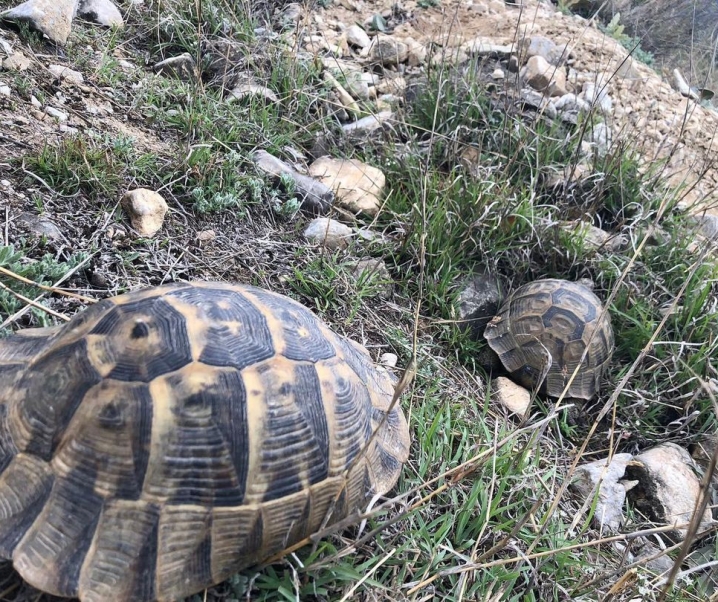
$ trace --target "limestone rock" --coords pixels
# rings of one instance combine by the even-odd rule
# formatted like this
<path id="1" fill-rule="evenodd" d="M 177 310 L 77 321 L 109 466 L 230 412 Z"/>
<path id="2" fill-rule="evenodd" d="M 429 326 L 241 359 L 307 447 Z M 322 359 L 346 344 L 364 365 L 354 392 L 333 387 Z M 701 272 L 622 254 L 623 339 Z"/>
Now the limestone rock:
<path id="1" fill-rule="evenodd" d="M 667 442 L 650 449 L 634 457 L 626 467 L 625 478 L 637 482 L 629 491 L 628 496 L 635 508 L 649 519 L 659 524 L 676 525 L 689 523 L 700 492 L 700 480 L 696 473 L 694 461 L 686 450 L 673 443 Z M 708 528 L 713 522 L 712 515 L 708 507 L 700 520 L 699 531 Z M 679 539 L 685 537 L 687 528 L 676 528 Z"/>
<path id="2" fill-rule="evenodd" d="M 72 22 L 77 12 L 79 0 L 28 0 L 16 7 L 0 13 L 0 19 L 26 22 L 32 27 L 48 37 L 51 41 L 59 45 L 64 45 L 69 37 Z"/>
<path id="3" fill-rule="evenodd" d="M 381 205 L 380 198 L 386 183 L 384 174 L 377 168 L 367 165 L 356 159 L 337 159 L 327 156 L 316 159 L 310 166 L 309 171 L 310 175 L 317 179 L 335 192 L 337 205 L 354 214 L 364 213 L 373 216 L 377 214 Z"/>
<path id="4" fill-rule="evenodd" d="M 382 128 L 384 123 L 390 120 L 394 115 L 391 110 L 385 110 L 375 114 L 364 117 L 355 122 L 348 123 L 343 125 L 342 129 L 345 133 L 353 136 L 357 136 L 370 133 Z"/>
<path id="5" fill-rule="evenodd" d="M 484 57 L 490 57 L 502 59 L 508 59 L 514 50 L 513 45 L 500 44 L 490 38 L 480 36 L 466 42 L 460 47 L 461 51 L 469 55 Z"/>
<path id="6" fill-rule="evenodd" d="M 139 188 L 128 192 L 121 198 L 121 205 L 125 212 L 129 215 L 132 227 L 137 231 L 140 236 L 147 237 L 153 237 L 162 227 L 164 218 L 169 207 L 163 197 L 156 192 L 148 189 Z"/>
<path id="7" fill-rule="evenodd" d="M 626 496 L 626 484 L 619 482 L 624 476 L 626 467 L 632 457 L 630 453 L 614 454 L 606 468 L 607 459 L 597 460 L 577 467 L 574 477 L 570 487 L 585 499 L 593 498 L 598 487 L 598 495 L 593 520 L 597 527 L 608 533 L 614 533 L 618 531 L 623 521 L 623 506 Z"/>
<path id="8" fill-rule="evenodd" d="M 353 232 L 351 228 L 342 223 L 332 219 L 324 217 L 319 217 L 312 220 L 304 232 L 304 236 L 311 242 L 322 245 L 331 250 L 342 249 L 347 247 L 352 236 Z"/>
<path id="9" fill-rule="evenodd" d="M 528 414 L 531 401 L 531 395 L 529 391 L 505 377 L 498 377 L 493 380 L 495 388 L 494 392 L 495 400 L 511 412 L 521 418 L 525 418 Z"/>

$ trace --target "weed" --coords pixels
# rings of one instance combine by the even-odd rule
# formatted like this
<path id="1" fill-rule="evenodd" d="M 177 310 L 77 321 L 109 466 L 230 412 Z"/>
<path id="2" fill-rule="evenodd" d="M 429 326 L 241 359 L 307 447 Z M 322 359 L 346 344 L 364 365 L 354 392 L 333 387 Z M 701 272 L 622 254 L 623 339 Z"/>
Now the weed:
<path id="1" fill-rule="evenodd" d="M 4 268 L 38 284 L 50 285 L 67 274 L 69 270 L 81 263 L 87 257 L 82 253 L 74 254 L 64 261 L 58 261 L 50 254 L 43 255 L 40 259 L 34 260 L 27 259 L 25 249 L 21 248 L 16 249 L 13 245 L 0 246 L 0 267 Z M 0 315 L 9 316 L 24 308 L 27 304 L 17 296 L 8 291 L 6 287 L 23 296 L 32 298 L 43 292 L 39 289 L 0 274 L 0 282 L 5 286 L 0 289 Z M 28 310 L 32 320 L 25 321 L 25 326 L 49 326 L 55 323 L 46 312 L 31 306 Z M 7 328 L 0 332 L 0 336 L 8 335 L 12 332 Z"/>

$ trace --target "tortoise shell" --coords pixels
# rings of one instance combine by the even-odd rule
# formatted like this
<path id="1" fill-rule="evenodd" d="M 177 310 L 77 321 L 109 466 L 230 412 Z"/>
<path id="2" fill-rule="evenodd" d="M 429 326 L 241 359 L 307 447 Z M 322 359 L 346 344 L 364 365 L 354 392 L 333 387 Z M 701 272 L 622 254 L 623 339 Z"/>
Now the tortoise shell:
<path id="1" fill-rule="evenodd" d="M 603 308 L 600 299 L 590 290 L 581 284 L 559 279 L 542 279 L 522 286 L 512 293 L 486 328 L 484 335 L 491 349 L 497 353 L 504 367 L 518 383 L 530 389 L 538 388 L 554 398 L 560 396 L 576 368 L 581 365 L 566 395 L 589 400 L 599 391 L 601 378 L 608 365 L 614 346 L 614 340 L 610 316 Z M 587 348 L 587 355 L 581 364 L 581 358 Z"/>
<path id="2" fill-rule="evenodd" d="M 188 283 L 148 289 L 101 301 L 60 327 L 25 331 L 0 341 L 0 556 L 11 560 L 23 579 L 42 591 L 87 602 L 173 600 L 195 593 L 271 556 L 362 506 L 370 495 L 386 493 L 393 486 L 408 455 L 409 429 L 399 408 L 390 409 L 394 383 L 387 373 L 374 367 L 366 349 L 335 334 L 305 307 L 283 296 L 257 288 L 213 283 Z"/>

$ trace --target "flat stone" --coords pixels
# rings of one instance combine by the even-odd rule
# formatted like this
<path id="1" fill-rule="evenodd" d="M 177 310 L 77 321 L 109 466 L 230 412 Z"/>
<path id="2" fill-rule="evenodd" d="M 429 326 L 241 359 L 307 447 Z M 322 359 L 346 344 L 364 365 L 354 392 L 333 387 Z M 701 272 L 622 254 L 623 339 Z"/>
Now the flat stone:
<path id="1" fill-rule="evenodd" d="M 15 52 L 2 60 L 2 68 L 9 71 L 25 71 L 32 65 L 32 61 L 21 52 Z"/>
<path id="2" fill-rule="evenodd" d="M 163 60 L 155 64 L 154 68 L 156 73 L 175 77 L 182 80 L 189 80 L 198 79 L 199 75 L 193 58 L 188 52 L 183 54 Z"/>
<path id="3" fill-rule="evenodd" d="M 249 97 L 255 97 L 262 98 L 272 103 L 278 103 L 280 98 L 270 89 L 264 86 L 252 84 L 240 84 L 229 91 L 227 98 L 227 102 L 230 102 L 234 100 L 240 100 Z"/>
<path id="4" fill-rule="evenodd" d="M 319 217 L 312 220 L 304 231 L 304 236 L 311 242 L 322 245 L 331 250 L 343 249 L 347 247 L 353 235 L 352 229 L 341 222 L 324 217 Z"/>
<path id="5" fill-rule="evenodd" d="M 253 154 L 253 159 L 258 170 L 275 178 L 290 177 L 294 183 L 295 191 L 301 202 L 301 208 L 306 211 L 317 214 L 326 213 L 335 200 L 335 193 L 325 184 L 299 172 L 287 163 L 263 150 L 258 150 Z"/>
<path id="6" fill-rule="evenodd" d="M 394 114 L 392 110 L 385 110 L 378 113 L 367 116 L 358 120 L 358 121 L 345 124 L 341 127 L 345 134 L 349 134 L 356 135 L 369 133 L 382 128 L 384 123 L 390 120 Z"/>
<path id="7" fill-rule="evenodd" d="M 62 65 L 53 64 L 48 66 L 48 70 L 56 77 L 65 81 L 79 85 L 84 83 L 84 76 L 78 71 L 74 70 Z"/>

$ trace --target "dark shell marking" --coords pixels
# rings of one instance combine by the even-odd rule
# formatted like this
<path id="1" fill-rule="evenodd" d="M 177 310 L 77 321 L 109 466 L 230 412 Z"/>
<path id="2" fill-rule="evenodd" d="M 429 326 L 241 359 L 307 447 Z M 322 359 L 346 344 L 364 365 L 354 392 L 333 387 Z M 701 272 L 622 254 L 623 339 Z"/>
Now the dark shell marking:
<path id="1" fill-rule="evenodd" d="M 561 394 L 588 346 L 588 352 L 568 391 L 570 397 L 591 399 L 599 389 L 601 377 L 608 365 L 614 346 L 614 341 L 609 312 L 603 312 L 601 302 L 595 294 L 581 284 L 555 279 L 543 279 L 521 286 L 507 300 L 486 328 L 485 336 L 490 346 L 498 355 L 507 371 L 524 386 L 533 389 L 539 385 L 549 395 L 556 397 Z M 547 361 L 547 351 L 551 357 L 551 364 L 544 382 L 538 383 Z"/>
<path id="2" fill-rule="evenodd" d="M 408 457 L 409 431 L 401 410 L 393 408 L 364 455 L 360 452 L 389 407 L 394 384 L 354 344 L 334 334 L 306 308 L 282 296 L 251 287 L 199 283 L 172 285 L 145 290 L 102 301 L 61 327 L 20 333 L 0 343 L 0 557 L 9 558 L 26 581 L 47 592 L 93 602 L 171 600 L 190 595 L 274 554 L 361 506 L 370 495 L 389 491 Z"/>

